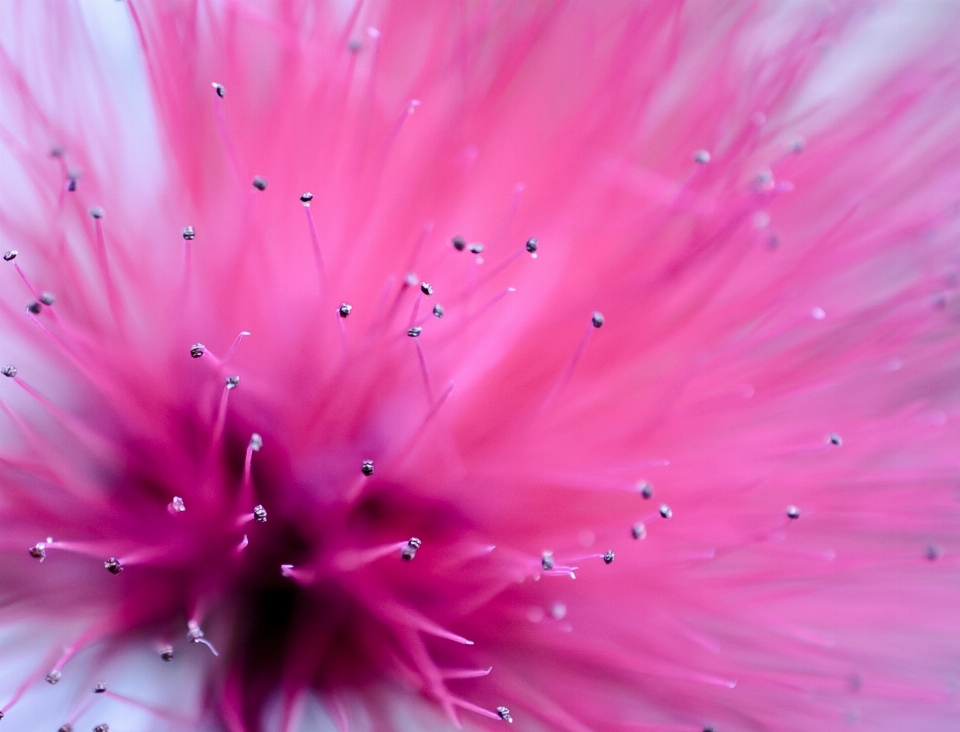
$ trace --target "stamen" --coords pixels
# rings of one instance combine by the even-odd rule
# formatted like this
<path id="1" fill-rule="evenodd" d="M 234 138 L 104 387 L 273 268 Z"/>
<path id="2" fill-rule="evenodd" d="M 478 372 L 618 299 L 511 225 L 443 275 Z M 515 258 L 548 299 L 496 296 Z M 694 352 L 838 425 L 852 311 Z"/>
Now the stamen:
<path id="1" fill-rule="evenodd" d="M 260 191 L 265 191 L 267 187 L 268 183 L 266 179 L 258 175 L 253 178 L 252 184 L 254 188 Z"/>
<path id="2" fill-rule="evenodd" d="M 108 724 L 102 723 L 95 726 L 93 732 L 110 732 Z"/>
<path id="3" fill-rule="evenodd" d="M 45 677 L 45 679 L 49 684 L 54 685 L 60 681 L 62 677 L 62 672 L 58 669 L 54 668 Z"/>
<path id="4" fill-rule="evenodd" d="M 119 296 L 112 279 L 110 272 L 105 243 L 102 222 L 104 214 L 103 209 L 95 207 L 90 209 L 90 214 L 94 221 L 97 247 L 96 256 L 101 275 L 107 290 L 108 301 L 115 321 L 119 327 L 123 311 L 120 305 Z"/>
<path id="5" fill-rule="evenodd" d="M 786 514 L 791 520 L 795 520 L 799 518 L 801 514 L 800 509 L 794 505 L 789 505 L 786 510 Z"/>
<path id="6" fill-rule="evenodd" d="M 188 622 L 188 628 L 187 639 L 194 643 L 199 643 L 207 646 L 214 655 L 215 656 L 219 656 L 219 654 L 211 643 L 205 639 L 203 631 L 200 629 L 199 624 L 196 620 L 192 619 Z"/>
<path id="7" fill-rule="evenodd" d="M 457 235 L 452 238 L 451 242 L 453 246 L 457 251 L 461 251 L 465 250 L 467 245 L 465 240 L 461 235 Z M 15 251 L 14 254 L 15 257 Z"/>
<path id="8" fill-rule="evenodd" d="M 198 342 L 191 346 L 190 350 L 190 354 L 192 358 L 201 358 L 206 351 L 205 347 L 202 343 Z"/>
<path id="9" fill-rule="evenodd" d="M 548 394 L 541 407 L 542 409 L 549 405 L 557 395 L 561 392 L 568 382 L 584 352 L 594 329 L 599 329 L 605 322 L 604 316 L 598 312 L 594 312 L 591 317 L 591 322 L 587 327 L 569 364 L 553 388 Z"/>
<path id="10" fill-rule="evenodd" d="M 646 530 L 645 526 L 643 522 L 636 522 L 631 528 L 631 533 L 632 537 L 636 540 L 640 540 L 646 538 Z"/>
<path id="11" fill-rule="evenodd" d="M 432 313 L 436 318 L 441 319 L 444 317 L 444 309 L 441 304 L 437 303 L 434 307 Z"/>
<path id="12" fill-rule="evenodd" d="M 310 192 L 304 192 L 300 197 L 300 201 L 305 207 L 309 207 L 314 197 L 314 195 Z"/>
<path id="13" fill-rule="evenodd" d="M 384 557 L 394 554 L 398 551 L 402 551 L 410 546 L 409 541 L 400 541 L 361 550 L 347 550 L 337 553 L 331 561 L 335 568 L 341 571 L 353 571 Z"/>
<path id="14" fill-rule="evenodd" d="M 609 565 L 613 562 L 615 558 L 615 554 L 612 550 L 608 550 L 602 557 L 605 564 Z"/>
<path id="15" fill-rule="evenodd" d="M 441 670 L 441 677 L 448 680 L 457 679 L 469 679 L 485 677 L 491 673 L 492 667 L 485 669 L 445 669 Z"/>
<path id="16" fill-rule="evenodd" d="M 302 584 L 311 584 L 316 578 L 316 573 L 311 570 L 298 569 L 294 565 L 288 564 L 284 564 L 280 566 L 282 576 L 292 579 Z"/>
<path id="17" fill-rule="evenodd" d="M 168 505 L 168 511 L 173 515 L 178 513 L 182 513 L 186 510 L 184 501 L 182 497 L 174 496 L 172 500 Z"/>
<path id="18" fill-rule="evenodd" d="M 262 437 L 257 433 L 253 433 L 249 441 L 245 456 L 243 476 L 240 495 L 240 499 L 241 505 L 248 505 L 253 502 L 252 473 L 252 457 L 254 452 L 259 452 L 263 445 Z"/>
<path id="19" fill-rule="evenodd" d="M 111 574 L 115 576 L 119 575 L 123 572 L 124 568 L 119 560 L 114 557 L 110 557 L 104 562 L 104 566 Z"/>
<path id="20" fill-rule="evenodd" d="M 18 250 L 10 250 L 4 253 L 3 258 L 6 261 L 11 261 L 16 258 L 18 254 Z"/>
<path id="21" fill-rule="evenodd" d="M 32 301 L 26 306 L 26 310 L 31 313 L 35 315 L 39 315 L 42 310 L 41 304 L 36 301 Z"/>
<path id="22" fill-rule="evenodd" d="M 498 706 L 496 709 L 498 717 L 503 720 L 512 723 L 513 721 L 510 711 L 506 706 Z"/>
<path id="23" fill-rule="evenodd" d="M 341 318 L 345 318 L 349 316 L 352 310 L 352 305 L 343 301 L 339 307 L 337 312 Z"/>
<path id="24" fill-rule="evenodd" d="M 160 656 L 162 661 L 167 663 L 171 662 L 174 658 L 174 648 L 169 645 L 160 648 Z"/>
<path id="25" fill-rule="evenodd" d="M 418 338 L 422 331 L 422 328 L 418 326 L 415 326 L 408 329 L 407 334 L 409 337 Z"/>
<path id="26" fill-rule="evenodd" d="M 239 385 L 240 379 L 239 375 L 232 375 L 225 378 L 225 385 L 223 390 L 218 408 L 217 416 L 211 438 L 210 448 L 211 452 L 215 446 L 218 445 L 222 437 L 225 424 L 228 399 L 229 393 Z"/>
<path id="27" fill-rule="evenodd" d="M 832 433 L 827 436 L 827 442 L 832 445 L 837 446 L 842 446 L 842 439 L 838 433 Z"/>
<path id="28" fill-rule="evenodd" d="M 44 305 L 49 307 L 53 305 L 55 301 L 55 295 L 52 293 L 44 291 L 46 292 L 41 293 L 39 297 L 39 301 Z"/>
<path id="29" fill-rule="evenodd" d="M 694 162 L 700 165 L 704 165 L 710 162 L 711 158 L 710 154 L 707 150 L 701 149 L 696 151 L 693 156 Z"/>
<path id="30" fill-rule="evenodd" d="M 423 293 L 419 292 L 416 297 L 411 313 L 409 321 L 409 327 L 413 327 L 416 321 L 420 303 L 423 297 Z"/>
<path id="31" fill-rule="evenodd" d="M 319 289 L 319 293 L 321 297 L 325 289 L 325 285 L 326 279 L 324 265 L 321 253 L 319 239 L 313 217 L 310 208 L 310 202 L 313 198 L 312 194 L 306 193 L 301 196 L 308 223 L 317 270 Z M 308 200 L 304 200 L 305 196 L 309 196 Z"/>
<path id="32" fill-rule="evenodd" d="M 664 519 L 668 519 L 672 518 L 673 513 L 671 508 L 666 504 L 661 504 L 659 508 L 659 513 Z"/>
<path id="33" fill-rule="evenodd" d="M 182 238 L 186 241 L 192 241 L 195 237 L 195 232 L 194 227 L 190 226 L 185 226 L 182 231 Z"/>
<path id="34" fill-rule="evenodd" d="M 225 97 L 225 87 L 217 82 L 212 82 L 212 86 L 217 96 L 221 99 Z"/>
<path id="35" fill-rule="evenodd" d="M 6 377 L 10 378 L 14 378 L 17 374 L 17 368 L 12 365 L 4 365 L 0 370 L 0 374 Z"/>
<path id="36" fill-rule="evenodd" d="M 433 287 L 428 283 L 423 280 L 420 284 L 420 289 L 423 294 L 427 296 L 431 296 L 434 292 Z"/>
<path id="37" fill-rule="evenodd" d="M 433 397 L 430 377 L 425 355 L 419 340 L 416 340 L 415 342 L 421 367 L 422 375 L 429 404 L 433 405 Z M 416 330 L 420 330 L 418 327 Z"/>
<path id="38" fill-rule="evenodd" d="M 28 549 L 30 556 L 43 562 L 46 557 L 46 553 L 45 551 L 46 543 L 40 542 L 33 546 Z"/>
<path id="39" fill-rule="evenodd" d="M 93 690 L 94 693 L 101 694 L 105 693 L 107 690 L 107 686 L 106 682 L 101 681 L 96 684 Z"/>
<path id="40" fill-rule="evenodd" d="M 243 338 L 251 335 L 250 331 L 241 331 L 237 336 L 229 349 L 223 358 L 223 362 L 225 363 L 230 360 L 238 348 Z"/>
<path id="41" fill-rule="evenodd" d="M 654 494 L 654 490 L 652 484 L 646 481 L 640 481 L 637 486 L 641 494 L 644 499 L 650 499 Z"/>
<path id="42" fill-rule="evenodd" d="M 254 507 L 253 512 L 253 517 L 257 523 L 265 523 L 267 520 L 267 512 L 263 505 L 258 504 Z"/>

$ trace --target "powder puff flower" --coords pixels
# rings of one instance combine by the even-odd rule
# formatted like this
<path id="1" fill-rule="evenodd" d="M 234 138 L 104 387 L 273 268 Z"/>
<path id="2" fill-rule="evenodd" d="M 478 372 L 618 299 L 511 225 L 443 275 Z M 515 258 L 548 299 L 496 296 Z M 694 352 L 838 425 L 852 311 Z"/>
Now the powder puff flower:
<path id="1" fill-rule="evenodd" d="M 0 724 L 12 730 L 366 730 L 451 729 L 744 731 L 751 730 L 950 730 L 960 712 L 958 369 L 960 86 L 952 9 L 907 5 L 898 16 L 863 3 L 473 2 L 245 0 L 91 3 L 12 1 L 0 8 L 0 305 L 0 523 Z"/>

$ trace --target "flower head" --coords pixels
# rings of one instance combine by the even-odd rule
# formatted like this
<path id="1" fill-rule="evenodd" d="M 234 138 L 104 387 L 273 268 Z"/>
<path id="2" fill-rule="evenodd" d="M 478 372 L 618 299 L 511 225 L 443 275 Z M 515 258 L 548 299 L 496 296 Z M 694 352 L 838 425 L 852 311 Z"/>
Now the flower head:
<path id="1" fill-rule="evenodd" d="M 941 729 L 956 716 L 956 353 L 958 84 L 945 30 L 928 30 L 886 70 L 829 88 L 838 63 L 865 52 L 863 4 L 790 8 L 734 3 L 481 3 L 127 2 L 89 12 L 79 4 L 6 8 L 32 49 L 0 30 L 1 140 L 10 175 L 0 210 L 4 383 L 0 384 L 3 626 L 20 636 L 18 680 L 0 688 L 0 711 L 68 729 L 126 717 L 127 727 L 294 731 L 315 704 L 343 730 L 501 726 L 560 730 L 681 729 Z"/>

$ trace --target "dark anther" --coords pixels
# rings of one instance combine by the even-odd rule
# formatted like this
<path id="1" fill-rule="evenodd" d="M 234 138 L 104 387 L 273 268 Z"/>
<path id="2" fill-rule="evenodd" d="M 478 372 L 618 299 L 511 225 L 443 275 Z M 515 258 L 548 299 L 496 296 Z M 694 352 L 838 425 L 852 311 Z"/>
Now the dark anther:
<path id="1" fill-rule="evenodd" d="M 662 517 L 666 519 L 672 518 L 672 509 L 666 504 L 661 504 L 659 508 L 659 512 Z"/>
<path id="2" fill-rule="evenodd" d="M 338 313 L 341 318 L 345 318 L 349 316 L 352 310 L 352 305 L 345 302 L 340 305 L 338 309 Z"/>
<path id="3" fill-rule="evenodd" d="M 531 237 L 526 241 L 525 247 L 528 252 L 532 254 L 537 252 L 538 248 L 538 239 L 535 237 Z"/>
<path id="4" fill-rule="evenodd" d="M 216 93 L 218 97 L 223 98 L 225 97 L 225 87 L 221 84 L 216 82 L 212 82 L 212 86 Z"/>
<path id="5" fill-rule="evenodd" d="M 496 710 L 499 717 L 503 720 L 512 723 L 513 719 L 508 708 L 504 706 L 498 706 Z"/>
<path id="6" fill-rule="evenodd" d="M 46 675 L 45 679 L 49 684 L 54 685 L 60 681 L 62 677 L 61 671 L 55 668 Z"/>
<path id="7" fill-rule="evenodd" d="M 110 732 L 109 727 L 106 723 L 97 725 L 92 732 Z"/>
<path id="8" fill-rule="evenodd" d="M 3 258 L 6 261 L 11 261 L 15 259 L 18 255 L 18 251 L 14 249 L 15 250 L 10 250 L 4 253 Z"/>
<path id="9" fill-rule="evenodd" d="M 401 555 L 402 561 L 412 561 L 416 554 L 422 543 L 420 539 L 412 537 L 402 551 Z"/>
<path id="10" fill-rule="evenodd" d="M 195 239 L 195 229 L 191 226 L 185 226 L 182 231 L 182 235 L 183 239 L 189 241 Z"/>
<path id="11" fill-rule="evenodd" d="M 842 446 L 842 438 L 836 433 L 831 433 L 828 437 L 828 442 L 835 446 Z"/>
<path id="12" fill-rule="evenodd" d="M 374 474 L 374 462 L 371 460 L 363 460 L 361 470 L 362 474 L 369 477 Z"/>
<path id="13" fill-rule="evenodd" d="M 257 175 L 259 176 L 255 176 L 252 183 L 255 188 L 263 192 L 267 187 L 267 180 L 261 176 Z"/>
<path id="14" fill-rule="evenodd" d="M 185 503 L 182 497 L 174 496 L 171 501 L 169 505 L 170 510 L 175 513 L 182 513 L 186 511 Z"/>
<path id="15" fill-rule="evenodd" d="M 706 150 L 697 150 L 694 154 L 694 161 L 698 164 L 703 165 L 709 162 L 711 158 L 710 153 Z"/>
<path id="16" fill-rule="evenodd" d="M 309 206 L 314 197 L 311 192 L 305 192 L 300 196 L 300 200 L 305 206 Z"/>
<path id="17" fill-rule="evenodd" d="M 267 511 L 263 506 L 258 504 L 253 510 L 253 514 L 256 522 L 263 523 L 267 521 Z"/>
<path id="18" fill-rule="evenodd" d="M 553 555 L 551 551 L 542 551 L 541 566 L 544 571 L 551 571 L 554 567 L 554 559 Z"/>
<path id="19" fill-rule="evenodd" d="M 67 723 L 66 723 L 59 728 L 58 732 L 73 732 L 73 728 L 71 724 Z"/>
<path id="20" fill-rule="evenodd" d="M 93 690 L 94 693 L 101 694 L 105 693 L 107 690 L 107 684 L 104 682 L 98 682 L 95 686 Z"/>
<path id="21" fill-rule="evenodd" d="M 102 219 L 104 216 L 104 210 L 99 207 L 94 207 L 89 210 L 90 216 L 95 219 Z"/>
<path id="22" fill-rule="evenodd" d="M 71 176 L 68 181 L 67 188 L 67 192 L 75 192 L 77 187 L 77 179 Z"/>
<path id="23" fill-rule="evenodd" d="M 941 557 L 943 553 L 942 549 L 939 545 L 935 544 L 931 544 L 927 547 L 925 555 L 929 561 L 935 561 Z"/>
<path id="24" fill-rule="evenodd" d="M 45 551 L 45 543 L 38 543 L 28 549 L 30 556 L 43 562 L 46 556 Z"/>
<path id="25" fill-rule="evenodd" d="M 56 299 L 54 294 L 49 292 L 44 292 L 40 295 L 39 299 L 42 304 L 48 306 L 52 306 Z"/>
<path id="26" fill-rule="evenodd" d="M 654 492 L 653 486 L 649 483 L 643 480 L 639 485 L 641 495 L 645 499 L 649 499 L 653 496 Z"/>
<path id="27" fill-rule="evenodd" d="M 428 296 L 433 295 L 433 288 L 429 283 L 425 282 L 420 282 L 420 289 L 423 294 Z"/>
<path id="28" fill-rule="evenodd" d="M 254 451 L 259 451 L 263 445 L 263 441 L 261 435 L 257 433 L 252 433 L 249 443 L 250 448 Z"/>
<path id="29" fill-rule="evenodd" d="M 594 312 L 591 317 L 591 322 L 594 328 L 599 328 L 605 323 L 605 319 L 602 313 L 598 312 Z"/>
<path id="30" fill-rule="evenodd" d="M 607 565 L 611 564 L 614 560 L 615 556 L 614 552 L 612 550 L 608 550 L 603 556 L 603 560 Z"/>
<path id="31" fill-rule="evenodd" d="M 645 525 L 641 522 L 637 522 L 632 526 L 631 531 L 631 535 L 635 540 L 639 540 L 645 538 L 646 532 Z"/>
<path id="32" fill-rule="evenodd" d="M 347 48 L 351 53 L 355 53 L 359 52 L 362 48 L 362 41 L 357 38 L 351 38 L 347 44 Z"/>
<path id="33" fill-rule="evenodd" d="M 37 315 L 41 313 L 42 307 L 40 303 L 36 301 L 32 301 L 26 306 L 26 310 L 32 314 Z"/>
<path id="34" fill-rule="evenodd" d="M 452 244 L 457 251 L 462 251 L 467 247 L 465 239 L 461 236 L 457 235 L 452 238 Z"/>
<path id="35" fill-rule="evenodd" d="M 232 390 L 238 386 L 240 382 L 240 377 L 237 375 L 226 376 L 225 385 L 228 390 Z"/>
<path id="36" fill-rule="evenodd" d="M 174 650 L 172 646 L 166 646 L 160 649 L 160 656 L 163 662 L 171 662 L 174 657 Z"/>
<path id="37" fill-rule="evenodd" d="M 434 306 L 433 311 L 433 315 L 439 319 L 442 319 L 444 315 L 444 309 L 442 305 L 438 303 Z"/>
<path id="38" fill-rule="evenodd" d="M 422 331 L 422 327 L 416 326 L 411 328 L 407 332 L 408 337 L 418 337 Z"/>
<path id="39" fill-rule="evenodd" d="M 0 370 L 0 374 L 11 379 L 17 375 L 17 368 L 12 365 L 4 365 Z"/>
<path id="40" fill-rule="evenodd" d="M 108 572 L 114 575 L 119 575 L 124 569 L 122 565 L 119 560 L 113 557 L 111 557 L 103 563 Z"/>
<path id="41" fill-rule="evenodd" d="M 469 251 L 474 254 L 479 255 L 484 251 L 484 245 L 480 243 L 469 244 Z"/>
<path id="42" fill-rule="evenodd" d="M 789 505 L 786 510 L 786 514 L 790 519 L 794 520 L 799 518 L 801 514 L 800 509 L 793 505 Z"/>
<path id="43" fill-rule="evenodd" d="M 203 344 L 197 341 L 190 349 L 190 354 L 192 358 L 198 358 L 202 357 L 205 351 L 205 348 Z"/>
<path id="44" fill-rule="evenodd" d="M 64 150 L 62 146 L 56 145 L 51 149 L 50 153 L 51 157 L 58 158 L 62 157 L 64 153 Z"/>

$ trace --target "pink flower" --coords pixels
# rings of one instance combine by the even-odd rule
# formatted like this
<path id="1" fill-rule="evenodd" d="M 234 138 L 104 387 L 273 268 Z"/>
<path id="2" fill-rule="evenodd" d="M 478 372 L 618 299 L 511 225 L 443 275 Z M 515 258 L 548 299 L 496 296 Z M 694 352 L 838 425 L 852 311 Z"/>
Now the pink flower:
<path id="1" fill-rule="evenodd" d="M 949 730 L 959 715 L 958 295 L 959 83 L 953 16 L 920 27 L 926 4 L 890 17 L 859 2 L 789 7 L 774 3 L 485 3 L 130 0 L 102 5 L 14 2 L 0 8 L 0 214 L 2 341 L 0 492 L 4 649 L 0 669 L 0 708 L 10 729 L 365 730 L 517 727 L 526 730 Z"/>

